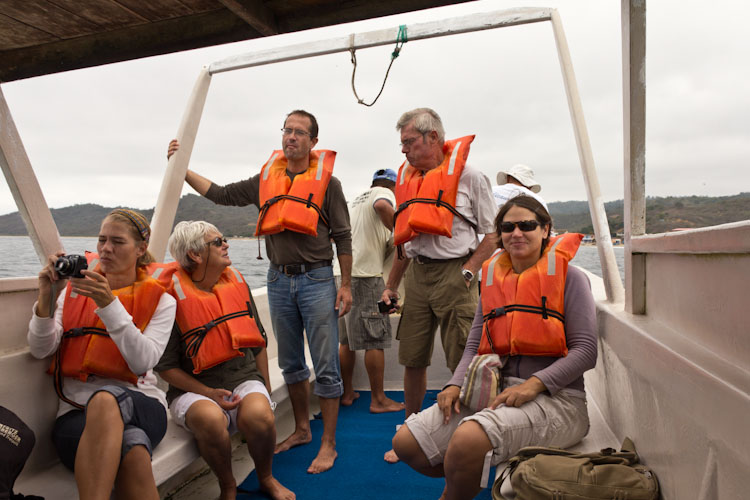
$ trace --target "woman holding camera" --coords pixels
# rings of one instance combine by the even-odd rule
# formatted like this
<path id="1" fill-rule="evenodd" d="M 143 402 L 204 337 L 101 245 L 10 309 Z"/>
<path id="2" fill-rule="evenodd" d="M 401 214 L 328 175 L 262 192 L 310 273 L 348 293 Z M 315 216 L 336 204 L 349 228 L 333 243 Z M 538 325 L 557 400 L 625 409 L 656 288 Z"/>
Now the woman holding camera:
<path id="1" fill-rule="evenodd" d="M 159 499 L 151 467 L 151 454 L 166 432 L 166 398 L 158 387 L 152 369 L 160 358 L 169 339 L 175 316 L 175 301 L 157 281 L 148 276 L 144 267 L 153 260 L 147 249 L 151 229 L 143 215 L 127 209 L 115 209 L 103 219 L 99 233 L 96 254 L 86 254 L 88 268 L 80 271 L 74 256 L 53 255 L 39 274 L 39 294 L 29 326 L 28 339 L 32 355 L 40 359 L 55 354 L 50 370 L 55 380 L 55 388 L 61 400 L 52 436 L 61 461 L 74 472 L 81 499 L 109 498 L 113 488 L 117 499 Z"/>
<path id="2" fill-rule="evenodd" d="M 168 244 L 170 253 L 176 262 L 151 266 L 158 270 L 158 280 L 174 284 L 170 291 L 177 300 L 176 325 L 164 354 L 156 368 L 162 378 L 170 384 L 167 396 L 174 421 L 193 433 L 202 456 L 218 478 L 221 500 L 236 498 L 236 482 L 232 470 L 231 435 L 237 431 L 241 432 L 254 462 L 261 490 L 275 500 L 293 500 L 295 495 L 272 476 L 272 464 L 276 439 L 276 431 L 271 399 L 265 336 L 249 287 L 240 273 L 231 266 L 227 241 L 213 224 L 202 221 L 183 221 L 176 224 Z"/>
<path id="3" fill-rule="evenodd" d="M 445 477 L 446 484 L 441 499 L 449 500 L 472 498 L 480 491 L 482 481 L 490 467 L 509 459 L 525 446 L 571 447 L 585 436 L 589 425 L 584 388 L 583 373 L 595 365 L 597 355 L 596 316 L 594 301 L 586 274 L 567 264 L 577 251 L 582 236 L 577 233 L 551 237 L 552 221 L 548 212 L 535 198 L 518 196 L 509 200 L 499 211 L 495 221 L 499 247 L 506 251 L 496 252 L 483 264 L 480 301 L 462 358 L 451 379 L 437 398 L 437 404 L 409 418 L 393 438 L 393 446 L 399 458 L 417 471 L 432 477 Z M 470 408 L 462 403 L 464 376 L 476 355 L 493 353 L 504 358 L 502 389 L 484 408 Z M 463 398 L 464 403 L 482 406 L 481 399 Z"/>

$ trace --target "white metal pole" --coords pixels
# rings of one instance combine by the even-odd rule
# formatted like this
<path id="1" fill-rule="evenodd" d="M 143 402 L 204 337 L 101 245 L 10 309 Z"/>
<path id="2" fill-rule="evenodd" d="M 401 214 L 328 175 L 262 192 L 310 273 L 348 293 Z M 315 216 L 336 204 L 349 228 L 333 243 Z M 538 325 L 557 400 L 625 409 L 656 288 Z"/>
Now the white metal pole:
<path id="1" fill-rule="evenodd" d="M 41 264 L 45 266 L 48 256 L 64 249 L 59 233 L 29 160 L 1 88 L 0 89 L 0 165 L 25 225 Z"/>
<path id="2" fill-rule="evenodd" d="M 348 51 L 353 48 L 360 49 L 392 44 L 397 40 L 399 27 L 395 27 L 337 38 L 300 44 L 274 49 L 243 54 L 230 57 L 213 63 L 208 67 L 211 74 L 251 67 L 276 63 Z M 452 18 L 448 24 L 445 20 L 407 25 L 407 40 L 411 41 L 525 24 L 550 20 L 552 9 L 540 8 L 517 8 Z"/>
<path id="3" fill-rule="evenodd" d="M 165 255 L 167 241 L 173 225 L 187 169 L 200 122 L 211 78 L 207 68 L 203 68 L 198 77 L 195 84 L 176 136 L 180 143 L 180 150 L 169 159 L 152 220 L 152 234 L 149 246 L 149 250 L 157 261 L 163 261 Z"/>
<path id="4" fill-rule="evenodd" d="M 558 11 L 552 10 L 551 20 L 559 58 L 581 165 L 582 172 L 587 190 L 589 206 L 597 242 L 597 247 L 601 263 L 605 289 L 608 301 L 619 303 L 624 301 L 624 290 L 617 265 L 603 201 L 595 167 L 588 134 L 574 72 L 566 39 Z"/>

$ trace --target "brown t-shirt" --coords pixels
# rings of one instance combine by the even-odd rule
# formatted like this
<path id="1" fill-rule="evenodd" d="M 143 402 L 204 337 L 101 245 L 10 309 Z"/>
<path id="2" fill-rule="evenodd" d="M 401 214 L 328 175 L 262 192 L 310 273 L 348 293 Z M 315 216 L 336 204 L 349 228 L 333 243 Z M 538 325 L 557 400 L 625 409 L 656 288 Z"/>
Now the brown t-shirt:
<path id="1" fill-rule="evenodd" d="M 338 255 L 352 255 L 352 247 L 349 214 L 340 181 L 335 177 L 331 177 L 323 202 L 322 210 L 329 222 L 330 228 L 319 218 L 316 237 L 287 230 L 274 234 L 264 236 L 267 254 L 272 263 L 279 265 L 307 263 L 334 259 L 331 239 L 335 242 Z M 253 204 L 260 207 L 259 198 L 260 173 L 246 180 L 222 186 L 212 184 L 204 197 L 220 205 L 243 206 Z M 290 178 L 294 177 L 287 171 Z"/>

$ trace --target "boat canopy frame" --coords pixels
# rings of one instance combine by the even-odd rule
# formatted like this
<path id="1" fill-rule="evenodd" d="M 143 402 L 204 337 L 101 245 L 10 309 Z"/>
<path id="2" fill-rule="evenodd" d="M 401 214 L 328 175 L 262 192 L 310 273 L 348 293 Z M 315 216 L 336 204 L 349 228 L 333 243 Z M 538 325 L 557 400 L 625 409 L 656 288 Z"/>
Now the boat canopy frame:
<path id="1" fill-rule="evenodd" d="M 551 24 L 559 61 L 596 239 L 606 294 L 608 302 L 622 304 L 625 300 L 625 293 L 618 269 L 582 106 L 571 58 L 561 19 L 556 9 L 546 8 L 517 8 L 468 15 L 406 26 L 410 42 L 439 37 L 548 21 Z M 152 234 L 149 249 L 158 261 L 165 257 L 167 241 L 172 227 L 211 80 L 213 74 L 354 50 L 392 44 L 402 27 L 396 27 L 378 30 L 325 40 L 248 53 L 219 60 L 202 69 L 194 85 L 176 135 L 181 145 L 180 150 L 169 159 L 152 220 Z M 33 171 L 0 88 L 0 163 L 41 263 L 46 263 L 47 256 L 63 248 L 57 229 Z"/>
<path id="2" fill-rule="evenodd" d="M 451 18 L 406 26 L 409 42 L 485 30 L 549 21 L 552 27 L 583 175 L 596 239 L 608 301 L 619 303 L 624 300 L 624 289 L 615 257 L 601 192 L 570 54 L 559 14 L 556 9 L 542 8 L 516 8 Z M 176 136 L 181 145 L 180 150 L 170 158 L 158 199 L 152 223 L 152 237 L 149 249 L 157 259 L 163 258 L 167 241 L 173 222 L 212 75 L 230 71 L 392 44 L 403 27 L 389 28 L 307 43 L 232 56 L 215 62 L 202 69 L 194 86 Z"/>

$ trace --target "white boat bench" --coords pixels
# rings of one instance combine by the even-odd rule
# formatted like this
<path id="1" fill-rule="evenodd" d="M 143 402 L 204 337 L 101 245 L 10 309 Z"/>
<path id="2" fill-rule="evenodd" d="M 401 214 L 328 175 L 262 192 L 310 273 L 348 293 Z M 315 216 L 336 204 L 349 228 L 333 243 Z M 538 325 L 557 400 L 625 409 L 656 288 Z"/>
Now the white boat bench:
<path id="1" fill-rule="evenodd" d="M 176 424 L 168 413 L 168 428 L 165 436 L 154 452 L 152 463 L 154 477 L 162 497 L 166 496 L 194 477 L 203 472 L 207 466 L 200 457 L 192 434 Z M 27 465 L 22 474 L 16 482 L 14 490 L 19 493 L 40 495 L 49 500 L 77 498 L 78 493 L 73 474 L 58 461 L 50 465 L 36 467 Z M 278 410 L 289 411 L 287 402 L 289 397 L 288 391 L 275 358 L 268 360 L 272 392 L 272 400 L 276 403 Z M 48 437 L 40 439 L 41 432 L 36 431 L 37 439 L 34 452 L 50 456 L 56 454 Z M 54 411 L 48 418 L 50 423 L 54 421 Z M 240 445 L 240 437 L 237 433 L 235 445 Z M 47 383 L 51 384 L 48 378 Z"/>

